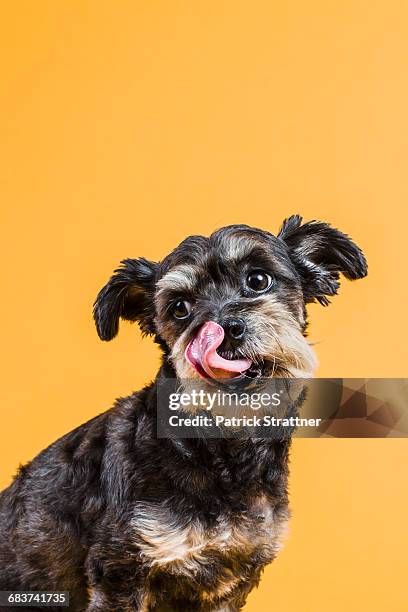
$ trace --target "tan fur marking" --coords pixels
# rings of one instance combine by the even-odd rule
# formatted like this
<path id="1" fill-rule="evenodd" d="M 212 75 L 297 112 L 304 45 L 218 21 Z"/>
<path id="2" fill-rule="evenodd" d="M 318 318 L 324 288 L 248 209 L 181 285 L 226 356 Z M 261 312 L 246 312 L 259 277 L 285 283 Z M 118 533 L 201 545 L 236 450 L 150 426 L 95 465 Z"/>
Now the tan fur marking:
<path id="1" fill-rule="evenodd" d="M 194 267 L 195 266 L 184 264 L 186 265 L 181 265 L 172 269 L 168 272 L 158 281 L 157 285 L 159 290 L 158 294 L 159 296 L 162 289 L 170 289 L 182 291 L 193 291 L 199 276 L 199 270 Z"/>
<path id="2" fill-rule="evenodd" d="M 224 516 L 213 530 L 205 530 L 199 522 L 186 525 L 178 524 L 176 516 L 167 508 L 150 504 L 137 507 L 132 522 L 135 532 L 135 539 L 143 557 L 150 562 L 152 567 L 164 567 L 173 573 L 188 575 L 194 574 L 199 565 L 210 561 L 208 555 L 212 550 L 228 553 L 237 552 L 241 555 L 249 555 L 258 548 L 262 548 L 268 558 L 272 558 L 280 547 L 280 542 L 286 517 L 275 516 L 273 508 L 265 496 L 260 496 L 250 503 L 248 512 L 236 517 L 228 518 Z"/>
<path id="3" fill-rule="evenodd" d="M 170 358 L 176 370 L 177 375 L 180 380 L 185 380 L 190 379 L 197 380 L 201 380 L 199 376 L 193 367 L 189 363 L 185 357 L 185 351 L 187 347 L 188 343 L 188 337 L 187 332 L 183 332 L 174 345 L 170 355 Z"/>
<path id="4" fill-rule="evenodd" d="M 213 591 L 202 591 L 200 594 L 201 599 L 204 601 L 208 601 L 210 602 L 216 599 L 222 598 L 226 596 L 241 582 L 241 578 L 236 578 L 231 571 L 224 570 L 224 574 L 226 574 L 226 578 L 223 578 L 223 580 L 218 582 L 218 583 Z"/>
<path id="5" fill-rule="evenodd" d="M 243 235 L 236 234 L 236 235 L 229 236 L 227 242 L 225 239 L 223 242 L 223 251 L 226 257 L 231 260 L 234 261 L 242 259 L 249 255 L 250 255 L 257 243 L 256 239 Z"/>
<path id="6" fill-rule="evenodd" d="M 294 317 L 281 303 L 277 302 L 273 296 L 267 296 L 256 310 L 247 314 L 246 318 L 248 325 L 253 331 L 251 337 L 249 359 L 252 353 L 254 357 L 260 356 L 271 361 L 276 361 L 277 371 L 282 365 L 287 371 L 286 376 L 299 377 L 312 377 L 316 366 L 316 358 L 312 349 L 303 335 L 299 324 Z"/>

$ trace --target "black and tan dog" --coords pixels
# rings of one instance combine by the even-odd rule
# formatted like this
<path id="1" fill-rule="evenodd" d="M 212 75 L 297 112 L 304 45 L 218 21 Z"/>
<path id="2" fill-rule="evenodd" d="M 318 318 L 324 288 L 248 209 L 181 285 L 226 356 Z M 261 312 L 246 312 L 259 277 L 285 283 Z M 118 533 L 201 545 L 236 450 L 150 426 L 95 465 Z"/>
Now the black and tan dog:
<path id="1" fill-rule="evenodd" d="M 0 590 L 69 590 L 71 610 L 97 612 L 141 610 L 208 611 L 232 611 L 241 609 L 250 590 L 258 583 L 261 571 L 276 555 L 288 516 L 287 487 L 289 440 L 231 439 L 158 439 L 156 433 L 156 381 L 54 443 L 20 471 L 11 486 L 0 495 Z M 311 376 L 315 366 L 314 355 L 305 337 L 307 303 L 317 300 L 324 306 L 339 287 L 339 273 L 352 280 L 366 276 L 367 268 L 363 253 L 346 235 L 320 221 L 301 224 L 301 218 L 295 215 L 284 222 L 278 236 L 243 225 L 227 226 L 208 237 L 190 236 L 160 263 L 139 259 L 126 259 L 97 297 L 94 313 L 98 332 L 102 340 L 111 340 L 117 333 L 120 318 L 138 322 L 143 332 L 154 336 L 164 353 L 158 377 L 211 380 L 282 376 L 295 377 Z"/>

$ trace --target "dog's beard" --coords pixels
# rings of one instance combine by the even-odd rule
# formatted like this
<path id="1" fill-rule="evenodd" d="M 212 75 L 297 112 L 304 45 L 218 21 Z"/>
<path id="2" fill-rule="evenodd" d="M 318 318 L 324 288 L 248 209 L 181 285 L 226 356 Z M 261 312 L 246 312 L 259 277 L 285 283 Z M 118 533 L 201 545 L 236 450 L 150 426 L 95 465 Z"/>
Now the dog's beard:
<path id="1" fill-rule="evenodd" d="M 244 352 L 255 363 L 263 363 L 262 376 L 269 378 L 276 377 L 307 378 L 313 376 L 317 363 L 316 357 L 310 345 L 302 333 L 301 325 L 289 311 L 273 300 L 268 299 L 257 310 L 246 315 L 246 320 L 249 327 L 254 330 Z"/>

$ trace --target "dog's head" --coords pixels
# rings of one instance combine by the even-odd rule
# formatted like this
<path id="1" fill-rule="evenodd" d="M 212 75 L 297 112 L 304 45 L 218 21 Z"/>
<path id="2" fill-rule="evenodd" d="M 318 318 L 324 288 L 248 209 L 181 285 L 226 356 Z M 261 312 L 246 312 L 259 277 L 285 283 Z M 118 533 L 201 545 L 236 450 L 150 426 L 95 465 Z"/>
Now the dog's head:
<path id="1" fill-rule="evenodd" d="M 284 221 L 278 235 L 244 225 L 233 225 L 218 230 L 209 237 L 193 236 L 186 239 L 160 263 L 139 259 L 126 259 L 100 292 L 95 302 L 94 315 L 99 336 L 104 340 L 110 340 L 117 334 L 120 318 L 138 322 L 143 332 L 155 336 L 180 379 L 196 377 L 226 381 L 263 376 L 311 376 L 315 366 L 314 355 L 305 337 L 306 324 L 306 304 L 315 301 L 327 306 L 330 297 L 338 292 L 340 272 L 348 279 L 363 278 L 367 272 L 366 261 L 361 251 L 348 236 L 324 223 L 313 221 L 302 225 L 302 218 L 296 215 Z"/>

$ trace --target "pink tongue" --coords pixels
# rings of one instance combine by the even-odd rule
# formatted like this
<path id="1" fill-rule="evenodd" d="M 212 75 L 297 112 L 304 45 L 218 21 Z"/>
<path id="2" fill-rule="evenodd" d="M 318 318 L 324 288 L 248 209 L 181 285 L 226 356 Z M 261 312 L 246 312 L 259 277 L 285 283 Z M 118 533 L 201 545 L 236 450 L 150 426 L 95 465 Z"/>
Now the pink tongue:
<path id="1" fill-rule="evenodd" d="M 199 330 L 197 334 L 189 344 L 186 349 L 185 356 L 192 366 L 200 373 L 200 368 L 209 376 L 213 378 L 227 378 L 226 373 L 241 373 L 250 368 L 252 362 L 247 359 L 228 360 L 220 356 L 216 351 L 222 342 L 224 337 L 224 330 L 221 326 L 214 322 L 208 320 Z"/>

